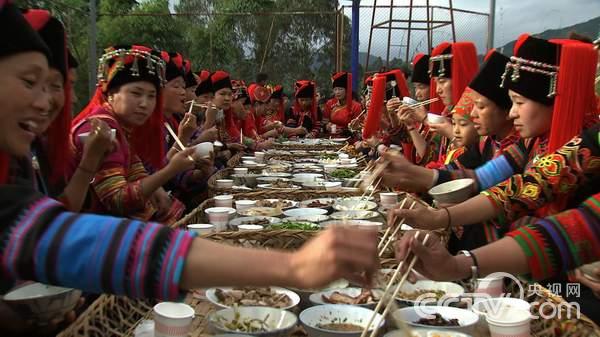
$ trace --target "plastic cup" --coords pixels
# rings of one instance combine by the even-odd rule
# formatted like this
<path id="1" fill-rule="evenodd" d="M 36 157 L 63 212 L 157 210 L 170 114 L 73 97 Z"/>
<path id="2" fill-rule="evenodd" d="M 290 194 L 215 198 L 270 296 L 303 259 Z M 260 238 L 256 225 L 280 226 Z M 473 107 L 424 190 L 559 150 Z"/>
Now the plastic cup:
<path id="1" fill-rule="evenodd" d="M 220 189 L 231 189 L 233 186 L 233 180 L 227 179 L 217 179 L 216 182 L 216 187 Z"/>
<path id="2" fill-rule="evenodd" d="M 191 224 L 187 226 L 188 230 L 196 232 L 200 236 L 204 235 L 208 235 L 214 232 L 216 227 L 212 224 Z"/>
<path id="3" fill-rule="evenodd" d="M 248 174 L 249 171 L 248 168 L 234 168 L 234 174 L 242 174 L 240 175 Z"/>
<path id="4" fill-rule="evenodd" d="M 531 317 L 530 312 L 522 309 L 512 308 L 505 308 L 505 309 L 496 314 L 490 314 L 486 315 L 486 319 L 490 331 L 491 337 L 530 337 L 530 323 Z"/>
<path id="5" fill-rule="evenodd" d="M 256 201 L 254 200 L 239 200 L 235 201 L 235 204 L 237 212 L 239 213 L 247 209 L 255 206 L 256 205 Z"/>
<path id="6" fill-rule="evenodd" d="M 491 295 L 489 296 L 494 297 L 498 297 L 502 296 L 503 292 L 503 277 L 499 275 L 495 276 L 488 276 L 484 278 L 478 278 L 478 285 L 474 293 L 479 293 Z"/>
<path id="7" fill-rule="evenodd" d="M 230 208 L 216 207 L 214 208 L 210 208 L 205 211 L 208 214 L 209 222 L 215 226 L 217 232 L 223 231 L 226 229 L 229 219 Z"/>
<path id="8" fill-rule="evenodd" d="M 256 158 L 256 162 L 261 163 L 263 163 L 265 159 L 265 153 L 263 152 L 255 152 L 254 154 Z"/>
<path id="9" fill-rule="evenodd" d="M 233 196 L 231 195 L 221 195 L 219 196 L 215 196 L 214 198 L 216 207 L 223 207 L 232 208 L 233 206 Z"/>
<path id="10" fill-rule="evenodd" d="M 209 142 L 204 142 L 199 144 L 198 144 L 194 147 L 196 155 L 201 158 L 210 158 L 212 152 L 214 152 L 214 147 L 213 143 Z"/>
<path id="11" fill-rule="evenodd" d="M 380 201 L 382 206 L 385 206 L 389 208 L 392 207 L 398 203 L 398 194 L 394 192 L 382 192 L 384 193 L 380 193 Z"/>
<path id="12" fill-rule="evenodd" d="M 155 337 L 182 337 L 187 336 L 190 330 L 192 321 L 194 317 L 195 313 L 194 309 L 190 306 L 184 303 L 166 302 L 161 302 L 154 306 L 153 311 L 154 323 L 155 321 L 154 334 Z"/>

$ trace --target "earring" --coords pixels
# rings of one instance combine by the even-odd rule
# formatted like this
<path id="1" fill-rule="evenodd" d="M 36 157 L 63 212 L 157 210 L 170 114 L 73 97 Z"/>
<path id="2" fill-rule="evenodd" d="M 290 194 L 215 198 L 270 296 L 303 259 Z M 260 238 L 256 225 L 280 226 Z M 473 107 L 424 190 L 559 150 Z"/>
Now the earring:
<path id="1" fill-rule="evenodd" d="M 109 96 L 108 99 L 108 103 L 112 104 L 113 102 L 113 96 Z"/>

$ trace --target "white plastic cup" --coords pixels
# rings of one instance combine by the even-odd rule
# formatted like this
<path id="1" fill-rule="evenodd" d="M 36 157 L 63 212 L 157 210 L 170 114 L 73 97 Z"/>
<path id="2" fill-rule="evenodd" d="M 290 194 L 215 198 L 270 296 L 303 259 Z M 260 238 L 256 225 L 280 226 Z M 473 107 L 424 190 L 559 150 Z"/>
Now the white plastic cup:
<path id="1" fill-rule="evenodd" d="M 193 231 L 196 232 L 199 236 L 208 235 L 215 231 L 215 226 L 212 224 L 191 224 L 186 226 L 189 231 Z"/>
<path id="2" fill-rule="evenodd" d="M 254 154 L 256 158 L 256 162 L 261 163 L 263 163 L 265 159 L 265 153 L 263 152 L 255 152 Z"/>
<path id="3" fill-rule="evenodd" d="M 392 192 L 384 192 L 380 193 L 380 199 L 381 205 L 386 207 L 389 208 L 395 206 L 398 202 L 398 193 Z"/>
<path id="4" fill-rule="evenodd" d="M 236 200 L 235 203 L 236 209 L 238 213 L 255 206 L 257 201 L 255 200 Z"/>
<path id="5" fill-rule="evenodd" d="M 232 208 L 233 206 L 233 196 L 231 195 L 220 195 L 214 197 L 216 207 L 223 207 Z"/>
<path id="6" fill-rule="evenodd" d="M 260 225 L 248 224 L 245 224 L 237 226 L 239 231 L 253 231 L 260 230 L 264 229 L 264 226 Z"/>
<path id="7" fill-rule="evenodd" d="M 336 124 L 332 124 L 331 127 L 331 133 L 333 134 L 337 134 L 337 126 Z"/>
<path id="8" fill-rule="evenodd" d="M 503 281 L 504 277 L 497 275 L 499 276 L 488 276 L 484 278 L 479 278 L 475 292 L 476 293 L 488 294 L 492 297 L 500 297 L 504 293 L 503 286 L 504 286 Z"/>
<path id="9" fill-rule="evenodd" d="M 229 219 L 229 209 L 220 207 L 216 207 L 214 208 L 210 208 L 206 210 L 207 215 L 208 213 L 209 222 L 214 225 L 217 232 L 224 231 L 227 227 Z"/>
<path id="10" fill-rule="evenodd" d="M 248 174 L 249 170 L 248 168 L 234 168 L 234 174 L 239 174 L 241 175 Z"/>
<path id="11" fill-rule="evenodd" d="M 194 309 L 190 306 L 184 303 L 166 302 L 161 302 L 154 306 L 153 311 L 154 323 L 155 321 L 154 334 L 155 337 L 183 337 L 188 336 L 195 313 Z"/>
<path id="12" fill-rule="evenodd" d="M 495 315 L 486 315 L 486 319 L 490 331 L 491 337 L 530 337 L 530 324 L 531 316 L 530 312 L 522 309 L 512 308 L 508 308 Z"/>
<path id="13" fill-rule="evenodd" d="M 213 143 L 209 142 L 202 142 L 204 143 L 197 144 L 194 148 L 196 155 L 201 158 L 210 158 L 212 152 L 214 152 L 214 147 Z"/>
<path id="14" fill-rule="evenodd" d="M 233 186 L 233 180 L 227 179 L 217 179 L 216 182 L 216 187 L 220 189 L 231 189 Z"/>
<path id="15" fill-rule="evenodd" d="M 442 123 L 444 123 L 447 119 L 448 118 L 432 113 L 428 113 L 427 115 L 427 119 L 429 123 L 437 124 Z"/>

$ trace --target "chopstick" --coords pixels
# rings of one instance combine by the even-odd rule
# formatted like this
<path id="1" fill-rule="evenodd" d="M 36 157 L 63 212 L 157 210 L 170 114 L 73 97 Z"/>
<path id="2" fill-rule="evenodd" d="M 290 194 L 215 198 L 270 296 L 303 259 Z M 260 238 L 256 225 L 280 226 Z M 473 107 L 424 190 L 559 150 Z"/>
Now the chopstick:
<path id="1" fill-rule="evenodd" d="M 384 234 L 380 242 L 379 243 L 377 248 L 380 248 L 385 241 L 390 232 L 392 227 L 394 227 L 392 224 L 396 222 L 394 220 L 391 225 L 390 224 L 384 233 Z M 402 202 L 400 206 L 400 208 L 403 208 L 407 200 L 407 198 L 405 198 Z"/>
<path id="2" fill-rule="evenodd" d="M 410 262 L 406 271 L 400 280 L 396 287 L 385 308 L 381 314 L 385 318 L 390 310 L 390 308 L 396 299 L 400 290 L 406 281 L 417 261 L 417 256 L 413 254 L 412 260 Z M 401 266 L 404 265 L 404 261 L 401 262 L 396 269 L 392 278 L 388 284 L 388 288 L 393 284 L 400 271 Z M 369 337 L 375 337 L 379 330 L 379 326 L 375 326 Z M 427 233 L 423 241 L 423 245 L 427 244 L 427 240 L 429 240 L 429 233 Z M 380 304 L 386 296 L 388 290 L 386 286 L 386 290 L 381 298 Z M 379 303 L 377 308 L 375 308 L 375 315 L 380 308 L 381 310 Z M 419 231 L 415 235 L 415 239 L 419 237 Z M 371 325 L 371 321 L 367 325 L 367 329 Z M 372 315 L 371 318 L 375 318 Z M 408 253 L 406 256 L 408 257 Z"/>
<path id="3" fill-rule="evenodd" d="M 390 280 L 387 284 L 375 309 L 373 309 L 373 313 L 367 324 L 360 335 L 360 337 L 366 337 L 370 327 L 382 306 L 384 302 L 389 294 L 390 289 L 396 280 L 401 269 L 404 264 L 404 260 L 399 263 Z M 414 265 L 411 260 L 411 264 L 405 275 L 406 277 L 402 277 L 402 282 L 403 284 L 410 271 Z M 399 287 L 397 287 L 390 301 L 392 304 L 398 294 Z M 387 314 L 388 308 L 390 304 L 388 303 L 382 315 L 383 318 Z M 379 329 L 377 325 L 374 330 L 375 334 L 371 333 L 371 337 L 375 335 Z M 415 232 L 415 240 L 419 237 L 420 232 Z M 423 243 L 427 243 L 427 239 L 429 238 L 429 234 L 427 234 Z M 400 283 L 400 287 L 402 286 Z"/>
<path id="4" fill-rule="evenodd" d="M 174 132 L 170 126 L 166 121 L 164 124 L 168 131 L 174 139 L 175 141 L 181 149 L 182 151 L 186 149 L 186 148 Z M 190 155 L 186 156 L 192 161 L 195 162 L 195 161 Z"/>
<path id="5" fill-rule="evenodd" d="M 387 248 L 393 241 L 398 233 L 402 225 L 405 221 L 405 218 L 402 218 L 398 224 L 397 223 L 396 227 L 393 232 L 387 239 L 386 243 L 385 244 L 381 249 L 379 253 L 379 257 L 381 257 Z M 415 205 L 417 201 L 413 200 L 411 206 L 407 209 L 411 210 Z"/>
<path id="6" fill-rule="evenodd" d="M 372 190 L 370 194 L 369 195 L 366 200 L 370 200 L 370 199 L 375 192 L 379 186 L 383 178 L 384 177 L 380 177 L 376 184 L 374 185 Z M 362 197 L 361 195 L 361 200 L 365 199 L 364 198 L 364 194 L 369 190 L 367 189 L 363 195 Z"/>
<path id="7" fill-rule="evenodd" d="M 435 102 L 439 100 L 439 98 L 438 97 L 431 99 L 416 103 L 407 106 L 413 109 L 429 104 Z"/>

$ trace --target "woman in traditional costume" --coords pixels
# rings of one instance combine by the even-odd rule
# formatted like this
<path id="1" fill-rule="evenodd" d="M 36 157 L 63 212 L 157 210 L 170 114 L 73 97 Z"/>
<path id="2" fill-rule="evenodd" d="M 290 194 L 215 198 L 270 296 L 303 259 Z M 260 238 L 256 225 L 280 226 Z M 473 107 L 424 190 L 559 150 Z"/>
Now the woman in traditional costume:
<path id="1" fill-rule="evenodd" d="M 359 116 L 362 110 L 361 104 L 352 98 L 352 74 L 348 72 L 337 72 L 332 77 L 332 85 L 334 97 L 327 101 L 323 115 L 323 122 L 326 132 L 330 134 L 336 134 L 349 135 L 348 127 L 352 120 Z"/>

